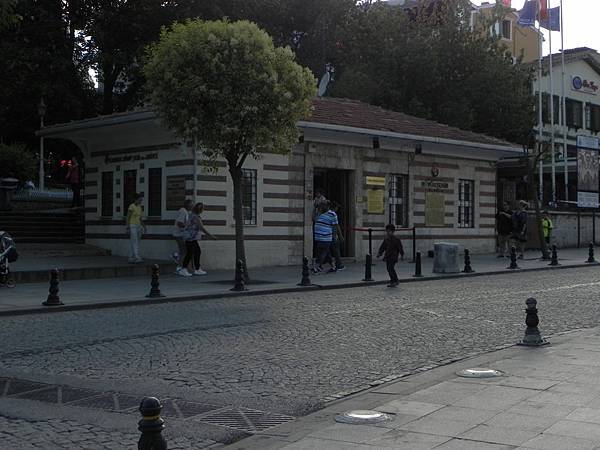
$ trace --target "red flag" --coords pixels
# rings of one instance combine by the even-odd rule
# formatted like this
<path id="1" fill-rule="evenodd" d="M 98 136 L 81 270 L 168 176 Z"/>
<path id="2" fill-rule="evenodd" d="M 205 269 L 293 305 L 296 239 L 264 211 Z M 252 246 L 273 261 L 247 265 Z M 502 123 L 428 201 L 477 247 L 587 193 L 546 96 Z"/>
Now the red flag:
<path id="1" fill-rule="evenodd" d="M 540 20 L 547 20 L 549 19 L 548 6 L 547 0 L 539 0 L 540 2 L 540 9 L 539 16 Z"/>

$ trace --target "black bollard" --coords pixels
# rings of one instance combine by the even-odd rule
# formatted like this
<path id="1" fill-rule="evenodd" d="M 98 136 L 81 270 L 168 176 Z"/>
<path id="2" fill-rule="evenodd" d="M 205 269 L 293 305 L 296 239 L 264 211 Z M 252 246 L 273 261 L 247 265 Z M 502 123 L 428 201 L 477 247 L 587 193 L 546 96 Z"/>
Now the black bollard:
<path id="1" fill-rule="evenodd" d="M 161 435 L 165 427 L 164 421 L 160 416 L 162 405 L 158 399 L 154 397 L 146 397 L 141 402 L 139 409 L 142 415 L 142 419 L 138 423 L 138 430 L 142 433 L 138 442 L 138 450 L 167 450 L 167 444 L 165 438 Z"/>
<path id="2" fill-rule="evenodd" d="M 510 253 L 510 264 L 508 268 L 506 268 L 512 270 L 516 270 L 520 269 L 517 263 L 517 258 L 516 247 L 512 245 Z"/>
<path id="3" fill-rule="evenodd" d="M 242 260 L 238 260 L 236 265 L 235 278 L 235 282 L 234 287 L 229 290 L 234 291 L 246 291 L 247 289 L 245 288 L 244 279 L 244 266 Z"/>
<path id="4" fill-rule="evenodd" d="M 59 306 L 64 304 L 60 301 L 59 292 L 59 270 L 56 268 L 50 271 L 50 281 L 49 294 L 46 301 L 43 302 L 42 305 L 47 306 Z"/>
<path id="5" fill-rule="evenodd" d="M 539 319 L 537 307 L 536 308 L 537 302 L 535 298 L 528 298 L 526 301 L 527 308 L 526 309 L 526 318 L 525 322 L 527 326 L 523 340 L 517 344 L 519 345 L 530 346 L 541 346 L 549 343 L 541 336 L 538 326 L 539 324 Z"/>
<path id="6" fill-rule="evenodd" d="M 415 261 L 415 273 L 412 277 L 423 277 L 422 272 L 422 261 L 421 252 L 416 252 Z"/>
<path id="7" fill-rule="evenodd" d="M 146 296 L 146 298 L 157 298 L 166 297 L 161 293 L 160 288 L 159 278 L 160 272 L 159 265 L 154 264 L 151 269 L 152 270 L 151 277 L 151 288 L 150 292 Z"/>
<path id="8" fill-rule="evenodd" d="M 596 263 L 595 257 L 594 254 L 594 243 L 592 242 L 589 243 L 589 246 L 588 255 L 589 253 L 588 260 L 585 262 L 590 263 Z"/>
<path id="9" fill-rule="evenodd" d="M 303 259 L 302 272 L 302 277 L 300 283 L 298 283 L 298 286 L 311 286 L 312 284 L 310 279 L 309 262 L 308 257 L 305 256 Z"/>
<path id="10" fill-rule="evenodd" d="M 365 260 L 365 273 L 363 281 L 369 282 L 374 281 L 372 277 L 372 256 L 371 254 L 367 254 Z"/>
<path id="11" fill-rule="evenodd" d="M 552 266 L 556 266 L 560 265 L 558 261 L 557 249 L 556 245 L 553 245 L 552 247 L 551 262 L 547 265 Z"/>
<path id="12" fill-rule="evenodd" d="M 472 268 L 471 264 L 470 253 L 468 249 L 464 249 L 464 268 L 463 273 L 473 273 L 475 272 Z"/>

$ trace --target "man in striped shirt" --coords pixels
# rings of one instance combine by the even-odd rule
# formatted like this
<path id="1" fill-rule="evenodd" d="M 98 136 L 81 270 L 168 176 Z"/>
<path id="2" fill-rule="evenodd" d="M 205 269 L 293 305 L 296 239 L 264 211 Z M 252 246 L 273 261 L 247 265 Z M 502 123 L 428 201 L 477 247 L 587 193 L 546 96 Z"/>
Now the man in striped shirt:
<path id="1" fill-rule="evenodd" d="M 316 273 L 323 271 L 322 265 L 324 261 L 331 258 L 330 251 L 333 238 L 334 227 L 338 227 L 338 218 L 336 213 L 330 209 L 330 204 L 328 201 L 327 204 L 319 206 L 319 214 L 317 215 L 314 227 L 314 240 L 316 244 L 316 263 L 312 270 Z M 329 272 L 335 272 L 336 270 L 332 263 Z"/>

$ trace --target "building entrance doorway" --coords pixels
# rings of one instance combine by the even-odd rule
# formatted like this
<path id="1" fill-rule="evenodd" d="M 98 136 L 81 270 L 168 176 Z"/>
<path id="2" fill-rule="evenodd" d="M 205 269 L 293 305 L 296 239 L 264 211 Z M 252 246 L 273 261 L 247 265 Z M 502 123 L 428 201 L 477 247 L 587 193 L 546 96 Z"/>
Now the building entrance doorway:
<path id="1" fill-rule="evenodd" d="M 315 192 L 318 188 L 324 192 L 327 199 L 340 205 L 338 213 L 340 226 L 345 238 L 343 245 L 341 247 L 341 255 L 344 257 L 350 257 L 354 256 L 354 241 L 353 232 L 351 228 L 353 225 L 351 220 L 354 215 L 354 203 L 350 200 L 354 199 L 352 177 L 353 172 L 348 170 L 329 169 L 317 168 L 314 169 L 313 188 Z"/>

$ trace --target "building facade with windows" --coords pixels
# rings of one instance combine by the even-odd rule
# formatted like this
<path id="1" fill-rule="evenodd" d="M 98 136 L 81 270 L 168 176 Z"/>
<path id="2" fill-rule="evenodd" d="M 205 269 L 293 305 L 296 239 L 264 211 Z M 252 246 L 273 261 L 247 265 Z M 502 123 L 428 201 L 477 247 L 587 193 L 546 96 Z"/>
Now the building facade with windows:
<path id="1" fill-rule="evenodd" d="M 265 154 L 258 160 L 249 159 L 245 164 L 243 202 L 248 266 L 299 264 L 303 255 L 312 254 L 313 192 L 320 187 L 328 198 L 340 205 L 340 222 L 346 238 L 342 250 L 344 256 L 362 259 L 369 250 L 366 229 L 373 228 L 375 240 L 383 236 L 383 227 L 390 222 L 403 229 L 399 233 L 410 255 L 412 227 L 416 227 L 417 249 L 426 252 L 437 241 L 452 241 L 475 252 L 491 252 L 495 249 L 496 166 L 498 159 L 519 155 L 519 148 L 503 141 L 351 100 L 322 98 L 314 100 L 312 117 L 298 123 L 300 139 L 287 155 Z M 148 258 L 166 259 L 176 249 L 171 234 L 176 213 L 185 199 L 194 197 L 205 204 L 204 223 L 219 240 L 202 242 L 204 267 L 211 268 L 232 268 L 235 254 L 232 184 L 224 160 L 211 163 L 203 160 L 200 151 L 195 158 L 191 148 L 162 126 L 152 110 L 141 110 L 44 128 L 39 134 L 49 138 L 70 139 L 82 150 L 86 168 L 85 199 L 86 242 L 111 250 L 113 254 L 127 255 L 124 215 L 136 191 L 144 194 L 143 205 L 148 231 L 141 243 L 141 254 Z"/>

